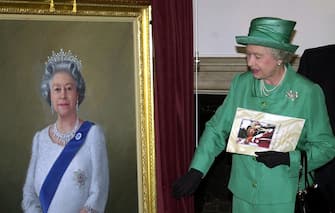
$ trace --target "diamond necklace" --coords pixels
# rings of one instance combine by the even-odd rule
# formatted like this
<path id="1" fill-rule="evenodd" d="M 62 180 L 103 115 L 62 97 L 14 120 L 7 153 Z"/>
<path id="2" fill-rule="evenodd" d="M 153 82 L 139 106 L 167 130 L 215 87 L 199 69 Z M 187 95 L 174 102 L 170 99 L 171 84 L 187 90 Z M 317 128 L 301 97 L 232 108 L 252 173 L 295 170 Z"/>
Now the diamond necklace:
<path id="1" fill-rule="evenodd" d="M 57 122 L 54 123 L 52 129 L 53 134 L 57 139 L 60 143 L 58 144 L 65 146 L 75 135 L 75 134 L 79 127 L 79 119 L 77 119 L 74 128 L 72 130 L 66 133 L 60 133 L 57 127 Z"/>
<path id="2" fill-rule="evenodd" d="M 271 89 L 267 89 L 265 85 L 265 83 L 263 79 L 260 80 L 260 87 L 261 95 L 265 96 L 269 96 L 271 92 L 272 92 L 280 86 L 282 82 L 285 77 L 286 73 L 286 66 L 284 69 L 284 75 L 283 73 L 282 77 L 276 86 L 275 86 Z"/>

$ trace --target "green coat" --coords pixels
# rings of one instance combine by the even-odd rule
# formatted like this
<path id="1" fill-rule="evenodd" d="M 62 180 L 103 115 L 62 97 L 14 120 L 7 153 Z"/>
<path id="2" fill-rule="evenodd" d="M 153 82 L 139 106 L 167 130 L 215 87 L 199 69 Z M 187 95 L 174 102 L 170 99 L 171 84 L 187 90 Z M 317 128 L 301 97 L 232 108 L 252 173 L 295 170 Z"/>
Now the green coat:
<path id="1" fill-rule="evenodd" d="M 303 149 L 307 151 L 309 171 L 321 166 L 330 160 L 335 156 L 335 138 L 332 132 L 330 125 L 323 92 L 319 85 L 313 83 L 295 72 L 290 65 L 288 65 L 286 75 L 281 85 L 267 97 L 263 97 L 260 93 L 259 81 L 254 78 L 251 72 L 247 72 L 237 75 L 232 82 L 229 93 L 224 102 L 217 110 L 214 116 L 206 123 L 206 127 L 201 137 L 190 167 L 197 169 L 206 174 L 218 154 L 222 152 L 226 147 L 226 140 L 229 136 L 235 114 L 236 108 L 239 107 L 281 115 L 301 118 L 305 119 L 305 124 L 296 149 Z M 290 153 L 290 166 L 282 165 L 272 168 L 266 167 L 263 163 L 257 162 L 253 156 L 233 154 L 232 159 L 232 165 L 229 184 L 228 186 L 234 195 L 248 202 L 255 204 L 273 204 L 294 202 L 298 185 L 298 177 L 300 162 L 300 152 L 296 150 Z M 292 99 L 286 96 L 288 91 L 297 92 L 298 97 Z"/>

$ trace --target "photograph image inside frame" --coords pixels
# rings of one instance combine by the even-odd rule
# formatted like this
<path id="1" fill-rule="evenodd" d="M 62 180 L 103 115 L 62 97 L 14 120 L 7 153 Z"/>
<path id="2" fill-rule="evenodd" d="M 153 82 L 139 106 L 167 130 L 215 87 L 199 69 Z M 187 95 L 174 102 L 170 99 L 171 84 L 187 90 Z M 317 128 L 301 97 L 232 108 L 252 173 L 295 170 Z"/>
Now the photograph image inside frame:
<path id="1" fill-rule="evenodd" d="M 242 119 L 240 129 L 238 133 L 237 143 L 253 146 L 257 146 L 266 148 L 270 148 L 271 140 L 273 136 L 275 129 L 275 125 L 257 121 L 256 120 Z"/>

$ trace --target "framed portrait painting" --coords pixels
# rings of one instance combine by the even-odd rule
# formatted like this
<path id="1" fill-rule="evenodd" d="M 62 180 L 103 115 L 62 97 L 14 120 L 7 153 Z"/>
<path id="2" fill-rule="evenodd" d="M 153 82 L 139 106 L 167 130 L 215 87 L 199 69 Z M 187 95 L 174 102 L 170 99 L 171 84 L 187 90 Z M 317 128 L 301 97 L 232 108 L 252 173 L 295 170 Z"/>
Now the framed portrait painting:
<path id="1" fill-rule="evenodd" d="M 105 132 L 109 162 L 110 178 L 109 196 L 105 212 L 127 212 L 152 213 L 156 212 L 155 169 L 153 113 L 153 91 L 152 86 L 150 24 L 150 5 L 148 0 L 128 1 L 97 0 L 75 1 L 4 1 L 0 0 L 0 72 L 2 77 L 0 79 L 2 103 L 0 107 L 0 113 L 3 120 L 0 126 L 2 148 L 0 158 L 1 173 L 0 178 L 2 207 L 7 212 L 21 212 L 20 203 L 22 199 L 22 189 L 31 153 L 31 146 L 34 133 L 40 129 L 54 122 L 56 117 L 52 113 L 48 104 L 42 99 L 39 88 L 45 63 L 53 51 L 57 52 L 61 49 L 69 50 L 82 61 L 82 73 L 86 82 L 86 91 L 85 98 L 79 110 L 80 118 L 92 120 L 100 124 Z"/>

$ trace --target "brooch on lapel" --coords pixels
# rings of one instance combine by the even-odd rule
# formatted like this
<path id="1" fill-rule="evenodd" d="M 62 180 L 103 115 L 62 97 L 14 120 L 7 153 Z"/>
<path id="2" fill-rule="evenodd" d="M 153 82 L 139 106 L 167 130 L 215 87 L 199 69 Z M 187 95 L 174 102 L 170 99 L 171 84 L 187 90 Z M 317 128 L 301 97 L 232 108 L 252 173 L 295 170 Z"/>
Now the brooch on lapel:
<path id="1" fill-rule="evenodd" d="M 298 98 L 298 92 L 297 91 L 293 91 L 291 90 L 286 92 L 286 98 L 287 96 L 290 100 L 291 98 L 291 101 L 296 101 L 294 100 Z"/>
<path id="2" fill-rule="evenodd" d="M 84 171 L 83 171 L 79 169 L 80 170 L 74 171 L 74 177 L 75 181 L 79 187 L 83 186 L 83 184 L 84 186 L 87 178 Z"/>

